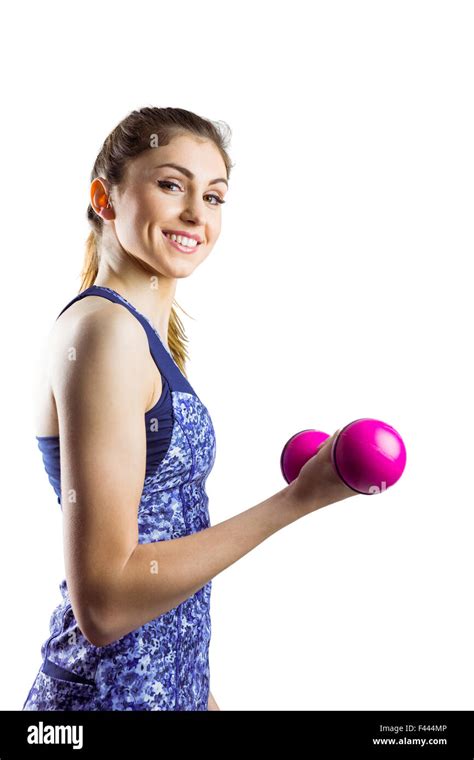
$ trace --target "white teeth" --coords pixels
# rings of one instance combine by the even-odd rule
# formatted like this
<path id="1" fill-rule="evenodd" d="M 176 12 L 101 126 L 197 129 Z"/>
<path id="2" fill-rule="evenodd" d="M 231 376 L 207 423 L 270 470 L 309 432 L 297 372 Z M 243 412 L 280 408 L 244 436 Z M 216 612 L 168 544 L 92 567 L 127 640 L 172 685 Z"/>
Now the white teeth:
<path id="1" fill-rule="evenodd" d="M 199 244 L 196 240 L 183 236 L 172 234 L 165 232 L 165 236 L 185 247 L 194 248 Z"/>

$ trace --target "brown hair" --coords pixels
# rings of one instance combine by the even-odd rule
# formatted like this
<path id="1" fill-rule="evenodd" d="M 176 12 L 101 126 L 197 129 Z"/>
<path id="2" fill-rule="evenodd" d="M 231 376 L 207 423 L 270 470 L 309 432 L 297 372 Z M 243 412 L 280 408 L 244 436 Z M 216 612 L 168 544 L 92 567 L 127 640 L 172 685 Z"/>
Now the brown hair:
<path id="1" fill-rule="evenodd" d="M 225 164 L 228 179 L 233 165 L 227 151 L 231 135 L 230 127 L 224 121 L 211 121 L 185 109 L 168 107 L 144 107 L 129 114 L 115 127 L 105 140 L 93 166 L 90 178 L 91 184 L 96 177 L 102 177 L 107 180 L 111 186 L 119 185 L 124 175 L 128 161 L 148 149 L 168 144 L 175 136 L 188 133 L 214 142 L 221 154 Z M 89 202 L 86 215 L 91 229 L 86 241 L 86 252 L 81 276 L 82 280 L 79 293 L 93 285 L 98 273 L 99 263 L 99 243 L 102 235 L 103 221 Z M 186 377 L 185 364 L 189 357 L 185 344 L 188 340 L 173 304 L 171 310 L 167 340 L 173 359 Z M 175 299 L 174 303 L 185 313 Z"/>

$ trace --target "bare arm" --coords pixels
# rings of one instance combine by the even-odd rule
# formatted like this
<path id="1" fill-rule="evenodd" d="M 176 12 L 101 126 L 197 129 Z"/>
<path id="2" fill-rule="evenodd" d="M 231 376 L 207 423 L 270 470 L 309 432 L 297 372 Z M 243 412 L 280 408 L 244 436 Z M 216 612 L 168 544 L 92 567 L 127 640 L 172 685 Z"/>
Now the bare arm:
<path id="1" fill-rule="evenodd" d="M 325 444 L 319 463 L 310 463 L 311 471 L 309 475 L 311 490 L 306 499 L 296 491 L 297 480 L 262 502 L 214 526 L 194 534 L 171 540 L 136 545 L 120 571 L 116 568 L 108 586 L 108 616 L 102 609 L 102 618 L 107 621 L 105 642 L 112 641 L 157 616 L 175 607 L 197 591 L 206 583 L 277 531 L 312 511 L 356 494 L 342 483 L 332 469 L 329 452 L 332 436 Z M 158 566 L 158 572 L 151 572 Z"/>
<path id="2" fill-rule="evenodd" d="M 117 564 L 109 579 L 107 593 L 107 604 L 102 610 L 102 618 L 106 624 L 106 634 L 104 642 L 112 641 L 178 605 L 197 591 L 206 583 L 250 551 L 275 532 L 301 517 L 287 487 L 260 503 L 214 526 L 193 534 L 172 540 L 137 544 L 121 570 Z"/>
<path id="3" fill-rule="evenodd" d="M 139 379 L 144 347 L 138 338 L 141 333 L 146 346 L 146 335 L 130 314 L 118 312 L 99 324 L 95 314 L 85 318 L 73 339 L 78 359 L 70 366 L 56 367 L 55 395 L 60 423 L 61 447 L 61 481 L 64 525 L 66 573 L 75 615 L 85 636 L 98 647 L 108 644 L 180 604 L 217 575 L 277 531 L 315 509 L 354 494 L 336 478 L 329 487 L 316 469 L 310 481 L 315 484 L 310 495 L 290 484 L 260 503 L 214 526 L 193 534 L 170 540 L 138 544 L 137 511 L 145 474 L 146 438 L 143 416 L 150 393 Z"/>

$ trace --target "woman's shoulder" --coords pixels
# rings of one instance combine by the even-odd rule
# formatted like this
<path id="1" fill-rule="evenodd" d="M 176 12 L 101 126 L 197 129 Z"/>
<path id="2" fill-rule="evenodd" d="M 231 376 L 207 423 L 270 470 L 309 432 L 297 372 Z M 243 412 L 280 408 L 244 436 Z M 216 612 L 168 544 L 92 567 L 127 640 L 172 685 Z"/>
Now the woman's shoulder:
<path id="1" fill-rule="evenodd" d="M 85 333 L 88 337 L 92 337 L 95 333 L 101 334 L 105 332 L 114 333 L 117 329 L 129 331 L 131 335 L 141 336 L 146 334 L 136 318 L 126 309 L 121 305 L 97 295 L 90 295 L 72 303 L 54 322 L 50 334 L 53 342 L 68 339 L 72 336 L 79 337 Z"/>
<path id="2" fill-rule="evenodd" d="M 74 302 L 57 318 L 51 329 L 47 349 L 51 383 L 54 388 L 54 378 L 62 377 L 64 373 L 64 360 L 77 358 L 86 352 L 90 355 L 94 354 L 101 363 L 116 363 L 117 367 L 128 361 L 133 362 L 137 371 L 146 375 L 149 368 L 148 341 L 146 333 L 139 321 L 124 307 L 103 297 L 91 295 Z"/>
<path id="3" fill-rule="evenodd" d="M 103 378 L 115 378 L 118 372 L 123 377 L 132 369 L 138 381 L 144 400 L 150 399 L 155 391 L 155 368 L 148 349 L 146 333 L 136 318 L 126 309 L 115 303 L 101 297 L 88 296 L 73 303 L 54 321 L 40 356 L 36 389 L 38 410 L 37 425 L 38 435 L 57 435 L 59 430 L 58 402 L 61 397 L 71 400 L 80 388 L 80 382 L 88 383 L 88 377 Z"/>

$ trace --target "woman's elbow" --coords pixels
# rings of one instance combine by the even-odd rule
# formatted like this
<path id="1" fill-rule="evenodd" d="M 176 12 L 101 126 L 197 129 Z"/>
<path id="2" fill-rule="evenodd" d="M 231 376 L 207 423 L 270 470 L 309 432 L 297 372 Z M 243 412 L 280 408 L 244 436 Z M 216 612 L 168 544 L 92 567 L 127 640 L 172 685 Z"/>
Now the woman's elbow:
<path id="1" fill-rule="evenodd" d="M 121 636 L 117 636 L 111 623 L 111 617 L 106 608 L 102 605 L 94 605 L 90 601 L 79 605 L 75 616 L 80 630 L 89 643 L 96 647 L 103 647 L 116 641 Z"/>
<path id="2" fill-rule="evenodd" d="M 117 637 L 113 636 L 111 632 L 104 628 L 90 627 L 80 628 L 87 641 L 95 647 L 103 647 L 116 641 Z"/>

